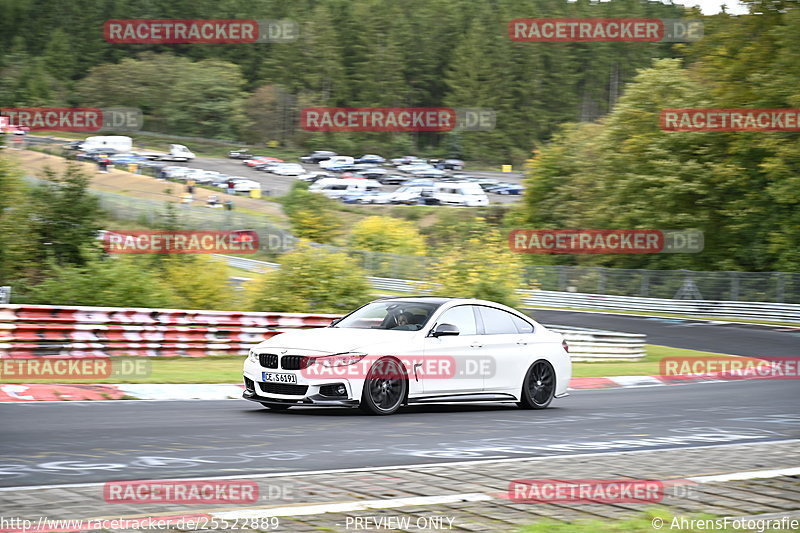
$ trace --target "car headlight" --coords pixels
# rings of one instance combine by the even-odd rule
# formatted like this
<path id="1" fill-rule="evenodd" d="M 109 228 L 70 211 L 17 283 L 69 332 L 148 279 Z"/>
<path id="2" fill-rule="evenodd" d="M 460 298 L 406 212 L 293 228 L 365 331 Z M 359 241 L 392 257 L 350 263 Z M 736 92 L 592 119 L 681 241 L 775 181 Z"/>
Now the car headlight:
<path id="1" fill-rule="evenodd" d="M 251 349 L 249 353 L 247 358 L 248 362 L 257 363 L 259 362 L 258 356 L 255 351 Z"/>
<path id="2" fill-rule="evenodd" d="M 335 367 L 352 365 L 362 360 L 368 354 L 358 353 L 345 353 L 329 356 L 315 358 L 315 363 L 325 367 Z"/>

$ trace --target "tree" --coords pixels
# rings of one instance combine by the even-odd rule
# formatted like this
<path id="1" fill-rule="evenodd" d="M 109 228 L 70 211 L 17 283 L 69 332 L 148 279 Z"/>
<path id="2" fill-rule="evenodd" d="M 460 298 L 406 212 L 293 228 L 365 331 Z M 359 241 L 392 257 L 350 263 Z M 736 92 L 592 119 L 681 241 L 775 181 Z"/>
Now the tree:
<path id="1" fill-rule="evenodd" d="M 280 260 L 280 269 L 265 275 L 263 280 L 255 287 L 251 288 L 252 297 L 250 306 L 251 310 L 270 312 L 336 313 L 347 312 L 365 303 L 369 298 L 371 288 L 364 273 L 353 260 L 345 254 L 314 246 L 305 241 L 300 241 L 295 250 L 282 256 Z"/>
<path id="2" fill-rule="evenodd" d="M 175 260 L 163 262 L 163 280 L 175 295 L 175 305 L 180 308 L 189 309 L 235 309 L 236 297 L 233 287 L 229 283 L 229 271 L 224 263 L 205 256 L 183 255 L 176 256 Z"/>
<path id="3" fill-rule="evenodd" d="M 289 218 L 295 236 L 311 240 L 320 243 L 330 243 L 338 234 L 342 223 L 334 210 L 335 206 L 334 201 L 322 195 L 308 191 L 308 184 L 300 181 L 294 183 L 292 189 L 282 200 L 285 212 Z"/>
<path id="4" fill-rule="evenodd" d="M 32 273 L 39 265 L 36 256 L 36 252 L 39 245 L 35 233 L 30 226 L 29 193 L 23 182 L 21 172 L 6 158 L 0 156 L 0 285 L 9 284 Z"/>
<path id="5" fill-rule="evenodd" d="M 82 265 L 85 261 L 85 250 L 95 245 L 97 241 L 97 233 L 100 229 L 99 220 L 101 211 L 96 197 L 88 193 L 89 179 L 76 163 L 68 163 L 62 176 L 49 169 L 45 169 L 44 174 L 45 181 L 32 188 L 30 195 L 31 210 L 30 215 L 30 226 L 36 237 L 38 247 L 34 257 L 39 262 L 44 264 L 49 258 L 59 265 Z"/>
<path id="6" fill-rule="evenodd" d="M 436 293 L 446 296 L 451 296 L 483 299 L 515 306 L 519 304 L 519 299 L 515 292 L 522 287 L 522 264 L 519 255 L 509 250 L 507 242 L 498 231 L 487 234 L 475 232 L 465 238 L 461 246 L 455 247 L 438 261 L 433 268 L 428 281 L 436 284 Z"/>
<path id="7" fill-rule="evenodd" d="M 405 255 L 425 255 L 425 242 L 413 223 L 392 217 L 378 216 L 373 216 L 362 219 L 355 224 L 348 238 L 348 244 L 353 249 Z"/>
<path id="8" fill-rule="evenodd" d="M 52 277 L 30 288 L 17 301 L 36 304 L 59 305 L 81 305 L 135 307 L 175 307 L 178 300 L 161 278 L 159 272 L 147 268 L 148 258 L 140 256 L 102 257 L 98 254 L 92 257 L 82 266 L 54 266 L 52 273 Z"/>

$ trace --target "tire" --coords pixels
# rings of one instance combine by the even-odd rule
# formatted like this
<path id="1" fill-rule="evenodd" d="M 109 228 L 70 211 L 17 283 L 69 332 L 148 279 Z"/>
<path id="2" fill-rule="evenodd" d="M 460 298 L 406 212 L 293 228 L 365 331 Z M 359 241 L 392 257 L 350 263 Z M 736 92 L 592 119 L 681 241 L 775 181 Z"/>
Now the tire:
<path id="1" fill-rule="evenodd" d="M 364 384 L 360 405 L 360 410 L 373 415 L 390 415 L 399 410 L 406 397 L 408 382 L 401 365 L 396 359 L 384 358 L 379 360 L 371 367 Z"/>
<path id="2" fill-rule="evenodd" d="M 542 359 L 533 363 L 526 374 L 522 387 L 521 396 L 521 400 L 517 405 L 524 409 L 544 409 L 548 407 L 555 395 L 556 383 L 556 377 L 555 372 L 551 364 L 547 361 Z"/>
<path id="3" fill-rule="evenodd" d="M 270 410 L 277 411 L 284 411 L 290 408 L 291 406 L 292 405 L 274 404 L 262 404 L 264 407 Z"/>

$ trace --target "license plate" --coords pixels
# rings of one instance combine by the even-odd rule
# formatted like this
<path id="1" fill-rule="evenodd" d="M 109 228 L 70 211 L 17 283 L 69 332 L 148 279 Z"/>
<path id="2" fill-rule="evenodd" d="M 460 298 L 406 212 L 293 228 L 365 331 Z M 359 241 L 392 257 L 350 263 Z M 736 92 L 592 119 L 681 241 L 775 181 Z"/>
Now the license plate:
<path id="1" fill-rule="evenodd" d="M 262 381 L 266 382 L 287 383 L 297 383 L 297 376 L 294 374 L 284 373 L 262 372 Z"/>

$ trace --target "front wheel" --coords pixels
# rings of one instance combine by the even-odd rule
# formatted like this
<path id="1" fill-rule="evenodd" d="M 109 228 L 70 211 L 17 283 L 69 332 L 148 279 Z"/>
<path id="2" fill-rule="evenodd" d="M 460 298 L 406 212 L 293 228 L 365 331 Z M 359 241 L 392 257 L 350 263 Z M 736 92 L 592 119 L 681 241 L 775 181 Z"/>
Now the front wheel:
<path id="1" fill-rule="evenodd" d="M 386 358 L 378 360 L 370 369 L 365 381 L 360 404 L 360 408 L 367 413 L 377 415 L 389 415 L 394 413 L 398 410 L 404 401 L 407 389 L 407 380 L 398 360 Z"/>
<path id="2" fill-rule="evenodd" d="M 554 397 L 556 384 L 556 379 L 555 372 L 551 364 L 545 360 L 537 360 L 529 369 L 523 382 L 521 394 L 521 400 L 517 405 L 524 409 L 544 409 L 548 407 Z"/>

